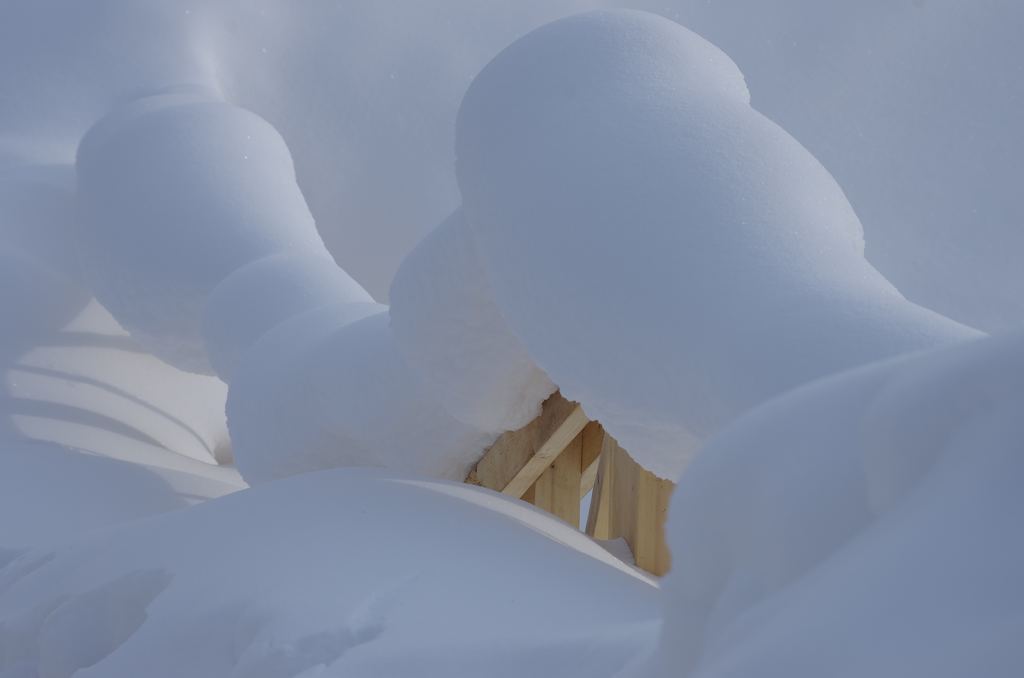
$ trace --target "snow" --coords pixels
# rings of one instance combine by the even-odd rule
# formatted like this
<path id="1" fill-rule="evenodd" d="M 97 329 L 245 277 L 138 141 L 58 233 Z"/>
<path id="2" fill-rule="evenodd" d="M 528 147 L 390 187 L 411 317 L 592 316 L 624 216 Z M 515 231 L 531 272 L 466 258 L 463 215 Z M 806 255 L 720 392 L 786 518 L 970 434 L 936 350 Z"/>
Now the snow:
<path id="1" fill-rule="evenodd" d="M 0 318 L 4 319 L 4 331 L 0 337 L 0 353 L 2 357 L 31 345 L 37 337 L 62 327 L 82 309 L 91 296 L 81 287 L 75 250 L 71 245 L 73 217 L 73 176 L 69 168 L 53 167 L 37 167 L 11 171 L 0 171 Z"/>
<path id="2" fill-rule="evenodd" d="M 73 166 L 24 166 L 0 172 L 0 517 L 0 552 L 47 544 L 92 530 L 191 505 L 241 489 L 244 484 L 234 469 L 215 465 L 231 457 L 222 408 L 226 392 L 221 381 L 183 373 L 144 352 L 91 296 L 78 264 Z"/>
<path id="3" fill-rule="evenodd" d="M 472 0 L 425 4 L 400 0 L 312 1 L 297 3 L 278 0 L 191 0 L 186 4 L 164 0 L 141 5 L 135 0 L 98 0 L 87 6 L 64 0 L 34 0 L 9 6 L 0 36 L 0 91 L 17 92 L 0 111 L 0 167 L 10 163 L 72 162 L 79 139 L 96 120 L 127 99 L 186 82 L 200 85 L 267 119 L 288 141 L 308 204 L 335 258 L 378 299 L 384 299 L 398 263 L 432 225 L 440 222 L 460 204 L 451 166 L 454 158 L 452 121 L 465 88 L 476 73 L 502 46 L 543 23 L 609 0 L 530 0 L 485 4 Z"/>
<path id="4" fill-rule="evenodd" d="M 202 318 L 204 345 L 211 364 L 221 378 L 228 381 L 242 355 L 265 333 L 286 320 L 312 308 L 339 303 L 371 304 L 373 300 L 366 291 L 325 255 L 288 251 L 257 260 L 238 269 L 219 284 L 207 299 Z"/>
<path id="5" fill-rule="evenodd" d="M 701 441 L 748 408 L 810 379 L 884 357 L 975 336 L 973 331 L 907 301 L 864 258 L 861 224 L 834 179 L 795 139 L 749 106 L 741 73 L 721 51 L 681 26 L 649 14 L 607 10 L 575 16 L 534 31 L 502 52 L 474 81 L 460 109 L 457 131 L 458 175 L 466 212 L 506 321 L 534 359 L 569 399 L 580 401 L 591 418 L 599 420 L 640 463 L 661 477 L 676 478 Z"/>
<path id="6" fill-rule="evenodd" d="M 8 517 L 0 525 L 0 552 L 47 545 L 102 528 L 173 510 L 181 509 L 242 489 L 245 485 L 229 470 L 182 459 L 170 466 L 162 466 L 87 453 L 82 450 L 45 442 L 17 442 L 0 438 L 0 513 Z"/>
<path id="7" fill-rule="evenodd" d="M 119 108 L 91 128 L 79 147 L 76 165 L 82 219 L 81 232 L 82 250 L 95 294 L 127 330 L 148 349 L 181 369 L 210 372 L 201 334 L 201 316 L 206 297 L 227 276 L 245 264 L 274 253 L 296 249 L 327 255 L 295 179 L 292 162 L 284 141 L 268 123 L 251 112 L 210 98 L 210 94 L 190 89 L 141 98 Z"/>
<path id="8" fill-rule="evenodd" d="M 389 327 L 389 314 L 366 307 L 353 316 L 354 305 L 347 304 L 312 310 L 268 332 L 243 359 L 228 395 L 227 412 L 237 466 L 248 483 L 260 483 L 302 472 L 346 466 L 378 466 L 409 473 L 462 481 L 494 437 L 460 423 L 447 413 L 400 357 Z"/>
<path id="9" fill-rule="evenodd" d="M 0 361 L 0 516 L 0 550 L 46 544 L 91 530 L 174 509 L 183 508 L 245 487 L 234 468 L 215 465 L 231 457 L 222 409 L 226 390 L 219 380 L 178 371 L 140 349 L 99 305 L 92 301 L 65 327 L 23 336 L 5 326 Z M 15 288 L 39 304 L 38 289 Z M 44 317 L 38 305 L 31 309 L 36 320 Z"/>
<path id="10" fill-rule="evenodd" d="M 9 357 L 4 366 L 4 429 L 19 437 L 49 441 L 103 455 L 144 461 L 150 453 L 163 457 L 168 450 L 174 458 L 186 457 L 210 464 L 230 456 L 223 407 L 227 389 L 218 379 L 178 371 L 140 349 L 101 306 L 92 301 L 76 318 L 58 331 L 37 339 L 34 346 Z"/>
<path id="11" fill-rule="evenodd" d="M 721 2 L 698 0 L 524 0 L 498 4 L 459 0 L 423 5 L 405 0 L 283 2 L 279 0 L 193 0 L 188 3 L 105 0 L 84 7 L 64 0 L 35 0 L 9 6 L 0 34 L 0 91 L 14 92 L 0 112 L 0 167 L 23 163 L 72 163 L 79 139 L 94 122 L 127 98 L 179 83 L 198 83 L 269 120 L 288 141 L 310 209 L 335 259 L 381 301 L 399 263 L 429 227 L 445 218 L 461 203 L 451 167 L 454 158 L 452 121 L 467 84 L 500 49 L 533 28 L 577 11 L 614 5 L 654 11 L 682 23 L 724 49 L 746 73 L 756 107 L 796 136 L 836 175 L 865 223 L 869 259 L 911 299 L 984 330 L 1011 326 L 1021 318 L 1020 269 L 1011 253 L 1021 248 L 1021 205 L 1015 189 L 1015 164 L 1024 151 L 1015 113 L 1022 98 L 1017 35 L 1024 8 L 1007 0 L 892 2 L 888 0 Z"/>
<path id="12" fill-rule="evenodd" d="M 1001 1 L 735 3 L 559 0 L 409 2 L 36 0 L 6 6 L 0 28 L 0 677 L 10 678 L 413 676 L 786 677 L 1018 676 L 1024 663 L 1024 548 L 1019 533 L 1024 354 L 1020 250 L 1019 7 Z M 499 433 L 525 424 L 556 385 L 657 475 L 681 479 L 668 524 L 674 567 L 660 588 L 634 568 L 623 541 L 597 542 L 526 504 L 459 482 Z M 663 18 L 625 10 L 594 11 L 532 29 L 573 11 L 623 4 L 673 16 L 713 42 Z"/>
<path id="13" fill-rule="evenodd" d="M 483 668 L 493 678 L 529 675 L 614 676 L 656 627 L 657 588 L 564 523 L 520 503 L 481 488 L 349 468 L 300 476 L 102 533 L 57 548 L 25 553 L 0 570 L 0 648 L 0 671 L 55 676 L 247 677 L 420 675 L 477 678 Z M 550 582 L 558 582 L 558 605 L 550 605 Z"/>
<path id="14" fill-rule="evenodd" d="M 1002 0 L 895 2 L 889 0 L 724 2 L 646 0 L 632 5 L 665 14 L 718 45 L 737 62 L 747 77 L 755 106 L 798 138 L 834 174 L 860 215 L 867 233 L 867 257 L 909 298 L 960 321 L 990 331 L 1013 328 L 1024 320 L 1024 297 L 1017 293 L 1024 281 L 1015 253 L 1024 248 L 1024 207 L 1016 192 L 1019 159 L 1024 153 L 1024 139 L 1015 114 L 1024 99 L 1024 81 L 1019 76 L 1020 51 L 1019 28 L 1024 20 L 1024 5 Z"/>
<path id="15" fill-rule="evenodd" d="M 309 399 L 309 392 L 295 374 L 298 363 L 312 347 L 324 341 L 336 331 L 363 318 L 381 313 L 387 308 L 377 304 L 353 304 L 343 303 L 311 309 L 279 324 L 262 336 L 240 359 L 228 392 L 226 411 L 237 466 L 248 482 L 254 484 L 314 469 L 308 465 L 320 458 L 329 460 L 339 453 L 331 441 L 323 441 L 323 451 L 314 451 L 312 437 L 320 431 L 313 425 L 314 413 L 304 405 Z M 292 454 L 292 450 L 303 450 L 302 455 Z"/>
<path id="16" fill-rule="evenodd" d="M 675 566 L 665 582 L 667 616 L 662 634 L 660 676 L 790 676 L 794 675 L 905 676 L 1017 675 L 1024 657 L 1016 640 L 1024 626 L 1024 599 L 1019 581 L 1024 554 L 1016 519 L 1023 507 L 1015 480 L 1020 472 L 1021 408 L 1024 404 L 1024 337 L 1018 334 L 882 362 L 810 384 L 754 410 L 709 443 L 681 480 L 668 522 Z"/>
<path id="17" fill-rule="evenodd" d="M 454 418 L 479 430 L 498 434 L 523 427 L 539 414 L 541 404 L 556 388 L 534 364 L 525 348 L 507 326 L 497 305 L 476 247 L 474 234 L 460 209 L 434 230 L 403 260 L 391 287 L 391 326 L 397 347 L 408 364 L 420 375 L 427 386 Z"/>

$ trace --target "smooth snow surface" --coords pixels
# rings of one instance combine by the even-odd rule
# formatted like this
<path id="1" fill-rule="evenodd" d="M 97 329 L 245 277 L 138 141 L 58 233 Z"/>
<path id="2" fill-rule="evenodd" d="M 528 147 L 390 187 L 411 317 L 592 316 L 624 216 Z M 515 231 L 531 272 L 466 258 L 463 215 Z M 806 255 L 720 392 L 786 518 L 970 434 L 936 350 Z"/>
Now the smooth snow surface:
<path id="1" fill-rule="evenodd" d="M 346 326 L 364 318 L 385 312 L 387 307 L 376 304 L 353 304 L 343 303 L 309 310 L 281 323 L 265 334 L 242 357 L 234 373 L 228 394 L 226 410 L 237 465 L 249 483 L 256 483 L 335 465 L 330 462 L 342 453 L 332 441 L 319 439 L 316 413 L 306 406 L 311 394 L 297 376 L 296 369 L 309 350 Z M 339 388 L 348 388 L 348 384 L 338 384 Z"/>
<path id="2" fill-rule="evenodd" d="M 223 412 L 225 386 L 216 379 L 180 372 L 141 350 L 97 303 L 92 302 L 72 321 L 57 331 L 27 337 L 5 327 L 0 353 L 3 380 L 0 384 L 0 517 L 0 549 L 44 544 L 89 530 L 192 504 L 245 487 L 234 469 L 215 465 L 231 458 Z M 32 300 L 35 290 L 18 288 Z"/>
<path id="3" fill-rule="evenodd" d="M 867 256 L 908 298 L 960 321 L 989 331 L 1012 328 L 1024 322 L 1024 271 L 1017 254 L 1024 249 L 1024 205 L 1018 194 L 1020 158 L 1024 156 L 1024 137 L 1017 116 L 1024 100 L 1024 78 L 1019 77 L 1024 4 L 1006 0 L 845 0 L 723 1 L 691 0 L 642 0 L 629 4 L 664 14 L 710 40 L 729 54 L 746 74 L 754 106 L 799 139 L 834 174 L 863 221 L 867 237 Z"/>
<path id="4" fill-rule="evenodd" d="M 494 438 L 452 419 L 400 357 L 389 329 L 389 315 L 374 305 L 343 304 L 309 311 L 271 330 L 244 358 L 229 391 L 227 410 L 236 461 L 243 476 L 253 484 L 302 472 L 345 466 L 374 466 L 460 481 Z"/>
<path id="5" fill-rule="evenodd" d="M 288 479 L 51 550 L 31 551 L 11 561 L 0 576 L 0 674 L 85 677 L 252 678 L 411 676 L 459 678 L 542 676 L 609 678 L 628 662 L 656 627 L 657 591 L 649 582 L 564 523 L 496 493 L 464 485 L 395 476 L 367 470 L 335 470 Z M 552 604 L 550 582 L 558 582 L 557 604 Z"/>
<path id="6" fill-rule="evenodd" d="M 427 386 L 452 416 L 479 430 L 496 433 L 522 428 L 539 414 L 541 403 L 556 389 L 553 383 L 536 367 L 520 341 L 509 330 L 496 303 L 476 246 L 474 235 L 460 209 L 427 236 L 402 263 L 391 288 L 391 325 L 396 344 L 409 365 L 421 375 Z"/>
<path id="7" fill-rule="evenodd" d="M 868 258 L 911 299 L 985 330 L 1011 326 L 1024 320 L 1021 269 L 1015 258 L 1024 237 L 1016 171 L 1024 146 L 1016 114 L 1024 97 L 1024 79 L 1019 77 L 1019 28 L 1024 20 L 1024 5 L 1010 0 L 779 0 L 626 0 L 520 0 L 504 3 L 452 0 L 422 4 L 407 0 L 192 0 L 186 5 L 176 2 L 29 0 L 8 3 L 0 31 L 0 91 L 12 93 L 0 108 L 0 167 L 29 163 L 72 163 L 79 139 L 94 122 L 124 101 L 180 82 L 201 84 L 269 120 L 288 142 L 309 207 L 335 259 L 381 300 L 401 259 L 425 233 L 461 203 L 452 172 L 453 118 L 471 78 L 502 48 L 531 29 L 573 12 L 615 5 L 654 11 L 689 27 L 729 53 L 746 74 L 756 107 L 796 136 L 834 173 L 863 219 L 868 236 Z"/>
<path id="8" fill-rule="evenodd" d="M 185 458 L 176 459 L 169 453 L 144 452 L 137 461 L 95 454 L 80 449 L 43 441 L 22 441 L 0 438 L 0 515 L 6 517 L 0 523 L 0 552 L 47 545 L 83 534 L 90 531 L 189 506 L 242 489 L 246 486 L 232 469 L 213 466 Z"/>
<path id="9" fill-rule="evenodd" d="M 215 465 L 231 458 L 222 408 L 227 390 L 219 380 L 181 372 L 145 352 L 93 299 L 81 276 L 76 246 L 76 216 L 72 166 L 24 167 L 0 173 L 0 517 L 0 552 L 46 544 L 91 530 L 194 504 L 235 491 L 245 486 L 234 469 Z"/>
<path id="10" fill-rule="evenodd" d="M 833 178 L 796 140 L 749 106 L 741 73 L 721 51 L 679 25 L 650 14 L 610 10 L 579 15 L 538 29 L 506 49 L 474 80 L 460 111 L 457 132 L 458 172 L 467 218 L 473 227 L 503 316 L 538 364 L 570 399 L 580 401 L 643 465 L 662 477 L 676 478 L 700 441 L 749 407 L 810 379 L 891 355 L 973 336 L 973 331 L 906 301 L 864 258 L 861 225 Z"/>
<path id="11" fill-rule="evenodd" d="M 339 303 L 369 304 L 373 302 L 369 294 L 328 256 L 290 251 L 260 259 L 237 270 L 216 287 L 207 300 L 203 314 L 202 325 L 205 346 L 211 365 L 221 378 L 228 381 L 242 355 L 263 335 L 277 325 L 309 309 Z"/>
<path id="12" fill-rule="evenodd" d="M 662 639 L 660 676 L 790 677 L 815 675 L 897 677 L 1017 676 L 1022 665 L 1024 540 L 1018 525 L 1024 504 L 1019 488 L 1024 432 L 1024 336 L 1019 334 L 875 364 L 812 384 L 758 408 L 710 442 L 684 476 L 673 501 L 668 527 L 675 562 L 665 584 L 668 611 Z"/>
<path id="13" fill-rule="evenodd" d="M 1024 497 L 1024 334 L 979 338 L 1024 321 L 1020 179 L 1022 5 L 1003 0 L 732 0 L 518 0 L 511 2 L 376 0 L 25 0 L 5 3 L 0 29 L 0 678 L 524 678 L 1020 678 L 1024 664 Z M 460 481 L 499 433 L 525 424 L 556 385 L 656 474 L 676 478 L 697 450 L 673 500 L 668 534 L 675 564 L 660 590 L 628 564 L 621 540 L 599 545 L 547 514 Z M 606 7 L 651 8 L 690 27 L 638 12 Z"/>
<path id="14" fill-rule="evenodd" d="M 265 121 L 251 112 L 209 98 L 205 93 L 188 90 L 141 98 L 116 110 L 94 126 L 81 142 L 77 157 L 78 196 L 82 213 L 81 236 L 87 269 L 98 298 L 133 336 L 150 350 L 179 368 L 202 372 L 210 371 L 201 336 L 201 313 L 208 294 L 231 273 L 254 260 L 293 248 L 327 255 L 297 184 L 288 148 L 276 131 Z"/>
<path id="15" fill-rule="evenodd" d="M 92 295 L 82 287 L 74 242 L 74 176 L 72 167 L 23 167 L 17 171 L 0 171 L 0 324 L 0 353 L 6 355 L 32 345 L 39 337 L 63 327 L 83 308 Z"/>

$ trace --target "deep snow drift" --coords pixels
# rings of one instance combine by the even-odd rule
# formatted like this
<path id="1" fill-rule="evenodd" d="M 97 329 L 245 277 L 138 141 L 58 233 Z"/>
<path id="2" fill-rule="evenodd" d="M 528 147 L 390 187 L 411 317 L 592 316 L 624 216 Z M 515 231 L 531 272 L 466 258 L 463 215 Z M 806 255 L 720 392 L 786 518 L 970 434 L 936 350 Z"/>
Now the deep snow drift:
<path id="1" fill-rule="evenodd" d="M 336 470 L 289 479 L 58 548 L 23 554 L 0 572 L 0 674 L 79 677 L 144 676 L 155 678 L 287 678 L 299 676 L 446 676 L 450 678 L 494 678 L 549 675 L 585 678 L 612 677 L 644 644 L 656 627 L 656 588 L 567 525 L 535 509 L 480 488 L 360 470 Z M 557 605 L 550 597 L 557 581 Z"/>
<path id="2" fill-rule="evenodd" d="M 1020 478 L 1024 373 L 1024 336 L 970 341 L 979 333 L 908 301 L 865 257 L 959 320 L 977 318 L 985 328 L 1012 325 L 1019 309 L 1014 148 L 1019 139 L 1012 100 L 1016 9 L 994 3 L 788 3 L 787 7 L 674 1 L 668 4 L 720 30 L 748 77 L 717 47 L 663 18 L 605 11 L 553 23 L 515 42 L 478 75 L 454 120 L 465 85 L 498 49 L 540 21 L 587 2 L 441 3 L 158 2 L 37 0 L 10 5 L 0 26 L 0 572 L 0 676 L 7 678 L 178 676 L 261 678 L 524 675 L 636 677 L 1015 676 L 1024 665 Z M 500 432 L 527 422 L 556 384 L 657 474 L 675 477 L 702 444 L 674 499 L 669 534 L 675 565 L 662 591 L 565 524 L 499 495 L 456 483 Z M 850 185 L 869 237 L 840 187 L 809 151 L 759 111 L 791 130 Z M 360 282 L 382 297 L 403 252 L 439 222 L 397 269 L 391 308 L 375 303 Z M 927 61 L 959 39 L 973 40 L 934 64 Z M 939 284 L 935 272 L 952 261 L 964 267 Z M 988 41 L 996 39 L 983 60 L 960 59 Z M 720 24 L 739 11 L 746 26 Z"/>
<path id="3" fill-rule="evenodd" d="M 94 529 L 177 508 L 183 508 L 245 487 L 234 468 L 215 465 L 231 456 L 222 410 L 226 388 L 216 379 L 180 372 L 141 350 L 99 305 L 92 302 L 62 329 L 34 336 L 30 348 L 5 340 L 18 337 L 17 332 L 6 332 L 0 341 L 4 381 L 0 386 L 0 517 L 0 550 L 48 543 Z M 35 289 L 20 287 L 31 299 Z"/>
<path id="4" fill-rule="evenodd" d="M 880 358 L 974 336 L 973 331 L 905 300 L 864 258 L 861 223 L 830 175 L 795 139 L 749 106 L 743 76 L 724 53 L 679 25 L 647 13 L 608 11 L 580 15 L 540 28 L 506 49 L 473 81 L 460 110 L 457 131 L 458 172 L 464 205 L 506 322 L 538 364 L 570 399 L 579 401 L 645 466 L 662 477 L 676 478 L 701 441 L 749 407 L 808 380 Z"/>
<path id="5" fill-rule="evenodd" d="M 674 563 L 666 582 L 667 610 L 658 676 L 876 676 L 1001 677 L 1019 676 L 1024 656 L 1019 640 L 1024 630 L 1024 543 L 1018 523 L 1024 504 L 1019 488 L 1024 430 L 1024 336 L 1018 334 L 876 364 L 814 383 L 756 409 L 709 443 L 685 475 L 674 497 L 669 524 Z"/>

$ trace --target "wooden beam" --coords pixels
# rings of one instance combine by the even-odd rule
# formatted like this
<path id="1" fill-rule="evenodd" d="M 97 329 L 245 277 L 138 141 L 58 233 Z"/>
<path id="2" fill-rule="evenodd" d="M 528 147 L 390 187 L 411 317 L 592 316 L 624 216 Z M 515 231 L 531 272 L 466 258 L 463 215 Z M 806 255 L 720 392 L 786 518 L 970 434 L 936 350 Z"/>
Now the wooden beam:
<path id="1" fill-rule="evenodd" d="M 521 498 L 554 460 L 573 440 L 587 423 L 586 417 L 579 405 L 569 401 L 556 392 L 543 404 L 540 416 L 521 429 L 504 433 L 486 452 L 466 481 Z"/>
<path id="2" fill-rule="evenodd" d="M 638 465 L 597 422 L 589 422 L 580 406 L 565 399 L 557 391 L 543 404 L 540 416 L 521 429 L 503 434 L 485 453 L 466 481 L 521 498 L 560 517 L 573 525 L 579 525 L 580 500 L 589 492 L 593 492 L 585 532 L 593 538 L 604 540 L 623 538 L 632 550 L 638 567 L 658 576 L 665 574 L 671 564 L 664 533 L 664 524 L 674 483 L 658 478 Z"/>
<path id="3" fill-rule="evenodd" d="M 544 471 L 533 487 L 533 504 L 551 513 L 578 529 L 580 522 L 580 507 L 579 492 L 581 471 L 582 433 L 576 436 L 546 471 Z"/>
<path id="4" fill-rule="evenodd" d="M 580 433 L 587 423 L 588 419 L 580 406 L 576 405 L 565 418 L 556 425 L 549 435 L 502 491 L 506 495 L 521 497 L 537 480 L 555 460 Z"/>

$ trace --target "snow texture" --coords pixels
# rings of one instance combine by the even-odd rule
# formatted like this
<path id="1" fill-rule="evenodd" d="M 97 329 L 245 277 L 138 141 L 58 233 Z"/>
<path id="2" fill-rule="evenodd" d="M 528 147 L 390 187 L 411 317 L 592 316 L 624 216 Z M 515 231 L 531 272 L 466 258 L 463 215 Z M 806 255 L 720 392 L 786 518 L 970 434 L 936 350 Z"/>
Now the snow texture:
<path id="1" fill-rule="evenodd" d="M 644 0 L 630 5 L 662 13 L 710 40 L 730 55 L 745 73 L 755 106 L 801 141 L 835 176 L 862 219 L 867 237 L 867 258 L 910 299 L 985 331 L 1014 328 L 1024 321 L 1024 270 L 1016 256 L 1024 247 L 1024 204 L 1017 195 L 1020 158 L 1024 155 L 1024 137 L 1016 115 L 1024 99 L 1024 79 L 1019 77 L 1020 28 L 1024 23 L 1024 4 L 1002 0 L 930 1 L 852 0 L 825 3 L 814 0 L 708 2 L 701 0 Z"/>
<path id="2" fill-rule="evenodd" d="M 72 322 L 57 330 L 28 337 L 6 326 L 0 348 L 0 514 L 0 550 L 45 544 L 90 530 L 193 504 L 245 487 L 234 468 L 216 465 L 231 458 L 223 412 L 225 386 L 216 379 L 180 372 L 141 350 L 97 303 L 91 302 Z M 20 292 L 35 295 L 37 291 L 20 288 Z M 33 308 L 38 321 L 42 308 Z"/>
<path id="3" fill-rule="evenodd" d="M 507 48 L 478 75 L 462 103 L 457 126 L 458 175 L 465 208 L 505 319 L 536 362 L 568 398 L 580 401 L 644 466 L 662 477 L 676 478 L 700 442 L 749 407 L 811 379 L 881 358 L 977 335 L 973 331 L 905 300 L 864 258 L 861 224 L 834 179 L 797 141 L 750 106 L 742 75 L 725 54 L 683 27 L 651 14 L 606 10 L 575 16 L 540 28 Z"/>
<path id="4" fill-rule="evenodd" d="M 284 252 L 260 259 L 238 269 L 214 289 L 206 303 L 202 320 L 204 343 L 211 365 L 221 378 L 228 381 L 242 355 L 266 332 L 286 320 L 312 308 L 339 303 L 371 304 L 373 300 L 365 290 L 327 256 L 300 252 Z"/>
<path id="5" fill-rule="evenodd" d="M 476 0 L 451 0 L 430 4 L 398 0 L 304 0 L 192 0 L 186 5 L 175 1 L 96 0 L 86 5 L 67 0 L 35 0 L 8 4 L 0 34 L 0 90 L 14 93 L 0 110 L 0 167 L 21 162 L 73 163 L 76 145 L 90 125 L 126 100 L 185 82 L 200 85 L 270 121 L 289 143 L 307 202 L 335 259 L 378 299 L 384 299 L 399 262 L 433 224 L 439 223 L 460 204 L 453 171 L 454 114 L 469 81 L 499 49 L 532 28 L 572 12 L 608 4 L 610 0 L 518 0 L 513 3 L 481 3 Z"/>
<path id="6" fill-rule="evenodd" d="M 0 550 L 8 551 L 46 544 L 91 530 L 194 504 L 245 487 L 235 470 L 215 465 L 231 458 L 223 413 L 225 386 L 215 379 L 180 372 L 144 352 L 93 299 L 80 274 L 75 244 L 76 220 L 72 166 L 23 166 L 0 172 L 0 517 Z"/>
<path id="7" fill-rule="evenodd" d="M 534 364 L 522 344 L 509 330 L 496 303 L 476 247 L 474 235 L 460 209 L 434 230 L 403 261 L 391 287 L 391 325 L 396 344 L 405 360 L 419 375 L 452 416 L 466 424 L 482 431 L 498 434 L 523 427 L 539 414 L 540 404 L 555 390 L 555 386 Z"/>
<path id="8" fill-rule="evenodd" d="M 1019 638 L 1024 629 L 1024 590 L 1020 585 L 1024 548 L 1017 522 L 1024 507 L 1019 489 L 1024 391 L 1024 336 L 1017 334 L 879 363 L 810 384 L 753 411 L 710 442 L 683 477 L 672 504 L 668 530 L 675 563 L 665 583 L 667 616 L 662 635 L 660 676 L 875 676 L 1017 676 L 1024 661 Z"/>
<path id="9" fill-rule="evenodd" d="M 250 484 L 308 471 L 345 466 L 379 466 L 406 472 L 461 481 L 494 437 L 453 420 L 399 356 L 389 328 L 389 315 L 378 308 L 347 304 L 312 310 L 273 329 L 245 356 L 230 389 L 226 408 L 238 468 Z"/>
<path id="10" fill-rule="evenodd" d="M 95 294 L 127 330 L 148 349 L 179 368 L 210 373 L 201 335 L 201 314 L 208 294 L 233 271 L 257 259 L 287 250 L 302 250 L 327 255 L 295 179 L 292 161 L 283 139 L 267 122 L 249 111 L 215 100 L 205 91 L 186 89 L 138 99 L 119 108 L 91 128 L 79 147 L 76 165 L 82 221 L 82 249 Z"/>
<path id="11" fill-rule="evenodd" d="M 451 168 L 454 158 L 452 121 L 467 84 L 500 49 L 533 28 L 573 12 L 613 5 L 654 11 L 689 27 L 729 53 L 746 74 L 756 107 L 800 139 L 836 176 L 862 218 L 868 237 L 868 258 L 911 299 L 984 330 L 1010 327 L 1024 319 L 1023 273 L 1014 254 L 1022 249 L 1024 204 L 1018 197 L 1016 176 L 1024 142 L 1016 114 L 1024 97 L 1024 79 L 1017 77 L 1023 4 L 1001 0 L 839 0 L 825 3 L 814 0 L 708 2 L 704 0 L 523 0 L 499 4 L 465 0 L 423 4 L 401 0 L 305 0 L 193 0 L 189 3 L 98 0 L 88 4 L 57 0 L 8 3 L 0 35 L 0 91 L 12 93 L 0 111 L 0 168 L 27 163 L 73 163 L 76 145 L 90 125 L 126 99 L 179 83 L 199 83 L 269 120 L 288 141 L 308 204 L 335 259 L 381 301 L 400 261 L 432 224 L 439 223 L 461 203 Z"/>
<path id="12" fill-rule="evenodd" d="M 237 467 L 249 483 L 258 483 L 316 469 L 318 464 L 329 463 L 339 452 L 331 441 L 316 441 L 320 429 L 314 427 L 315 417 L 312 411 L 300 405 L 307 402 L 310 394 L 296 376 L 297 363 L 313 347 L 344 327 L 363 318 L 385 312 L 387 307 L 372 303 L 333 305 L 311 309 L 278 325 L 264 335 L 242 356 L 229 388 L 226 410 Z"/>
<path id="13" fill-rule="evenodd" d="M 1019 536 L 1024 334 L 991 339 L 908 301 L 903 295 L 988 331 L 1021 323 L 1020 76 L 1020 6 L 1002 1 L 628 2 L 683 19 L 737 59 L 670 21 L 630 11 L 600 11 L 552 23 L 511 44 L 476 78 L 452 124 L 466 85 L 502 45 L 571 10 L 614 4 L 603 0 L 523 0 L 498 7 L 476 2 L 209 0 L 170 2 L 35 0 L 7 5 L 0 27 L 0 600 L 0 677 L 11 678 L 414 676 L 617 678 L 1018 677 L 1024 664 L 1024 543 Z M 491 492 L 422 476 L 460 480 L 499 432 L 526 422 L 555 383 L 658 475 L 675 477 L 700 445 L 673 501 L 668 532 L 675 564 L 662 589 L 563 522 Z M 398 270 L 391 309 L 372 302 L 356 278 L 382 299 L 402 254 L 447 214 Z"/>
<path id="14" fill-rule="evenodd" d="M 657 588 L 569 526 L 535 509 L 480 488 L 351 469 L 304 475 L 107 532 L 59 548 L 22 554 L 0 571 L 0 674 L 93 677 L 290 678 L 296 676 L 425 676 L 510 678 L 527 675 L 610 677 L 628 661 L 657 625 Z M 558 605 L 552 605 L 547 582 L 559 581 Z"/>

